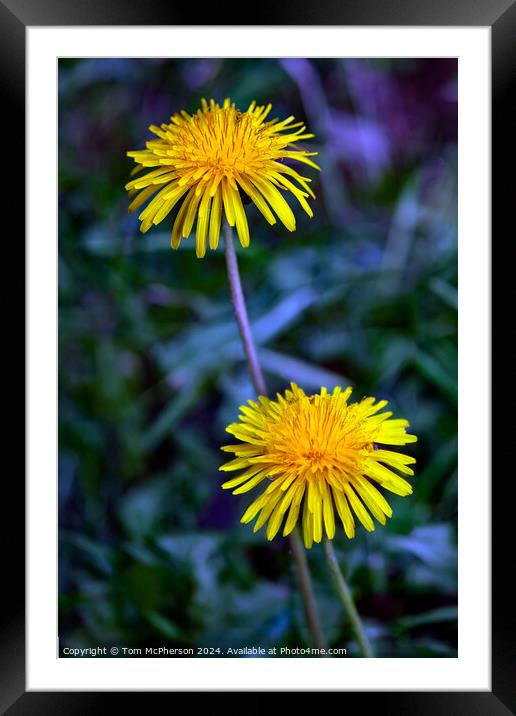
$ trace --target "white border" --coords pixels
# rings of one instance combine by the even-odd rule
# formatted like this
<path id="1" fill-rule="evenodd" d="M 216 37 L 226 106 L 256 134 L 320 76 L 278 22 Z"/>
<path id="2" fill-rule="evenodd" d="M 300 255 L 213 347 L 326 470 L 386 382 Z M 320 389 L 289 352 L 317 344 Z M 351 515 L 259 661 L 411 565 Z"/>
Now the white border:
<path id="1" fill-rule="evenodd" d="M 490 546 L 489 389 L 490 139 L 490 28 L 424 28 L 274 27 L 40 28 L 28 28 L 28 258 L 28 487 L 27 690 L 230 690 L 234 689 L 441 690 L 490 690 Z M 459 657 L 455 659 L 233 659 L 230 664 L 226 659 L 56 659 L 56 456 L 56 260 L 56 106 L 56 59 L 60 56 L 170 56 L 172 48 L 175 56 L 324 56 L 328 57 L 459 56 L 459 457 Z"/>

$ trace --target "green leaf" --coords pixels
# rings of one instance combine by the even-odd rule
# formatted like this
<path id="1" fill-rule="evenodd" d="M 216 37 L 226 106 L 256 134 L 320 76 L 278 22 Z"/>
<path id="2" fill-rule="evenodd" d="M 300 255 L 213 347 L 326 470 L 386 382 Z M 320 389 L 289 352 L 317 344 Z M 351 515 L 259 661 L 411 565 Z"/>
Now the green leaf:
<path id="1" fill-rule="evenodd" d="M 145 455 L 157 447 L 167 436 L 184 416 L 197 402 L 202 392 L 202 386 L 198 383 L 194 383 L 188 387 L 184 387 L 168 404 L 149 427 L 141 436 L 136 448 Z"/>
<path id="2" fill-rule="evenodd" d="M 458 397 L 457 374 L 457 370 L 455 365 L 444 365 L 431 355 L 420 350 L 416 350 L 413 355 L 413 362 L 422 375 L 437 387 L 455 403 L 457 403 Z"/>
<path id="3" fill-rule="evenodd" d="M 183 635 L 182 632 L 170 619 L 165 617 L 154 610 L 148 610 L 143 612 L 145 617 L 153 627 L 157 630 L 159 634 L 172 641 L 180 641 Z"/>
<path id="4" fill-rule="evenodd" d="M 421 626 L 449 621 L 457 622 L 458 618 L 458 608 L 455 606 L 447 606 L 432 610 L 428 612 L 417 615 L 412 615 L 401 618 L 397 620 L 397 624 L 404 629 L 412 629 Z"/>

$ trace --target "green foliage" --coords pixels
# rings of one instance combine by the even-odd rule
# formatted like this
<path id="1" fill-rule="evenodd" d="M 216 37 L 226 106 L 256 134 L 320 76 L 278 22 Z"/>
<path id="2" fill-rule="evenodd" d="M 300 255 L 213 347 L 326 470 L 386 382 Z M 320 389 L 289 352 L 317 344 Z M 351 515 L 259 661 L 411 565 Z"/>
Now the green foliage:
<path id="1" fill-rule="evenodd" d="M 439 60 L 361 62 L 318 60 L 310 64 L 310 81 L 303 82 L 291 60 L 63 60 L 60 64 L 59 364 L 60 476 L 60 637 L 62 646 L 301 646 L 309 644 L 285 539 L 270 542 L 238 521 L 249 496 L 240 499 L 220 490 L 221 446 L 229 441 L 224 429 L 253 393 L 233 318 L 221 249 L 196 260 L 191 238 L 178 253 L 170 251 L 170 220 L 140 237 L 136 218 L 128 216 L 124 188 L 131 165 L 124 153 L 143 144 L 148 123 L 164 121 L 179 108 L 194 109 L 201 96 L 274 103 L 273 116 L 293 114 L 310 122 L 323 171 L 313 181 L 317 197 L 312 221 L 299 213 L 295 234 L 268 224 L 248 205 L 252 244 L 239 258 L 259 354 L 271 391 L 283 390 L 292 379 L 308 390 L 350 383 L 357 399 L 366 394 L 389 399 L 398 413 L 408 418 L 420 441 L 409 449 L 418 458 L 413 496 L 391 498 L 394 514 L 386 527 L 348 541 L 341 532 L 334 543 L 379 656 L 456 656 L 457 372 L 456 140 L 443 107 L 426 94 L 434 76 L 453 85 L 455 70 Z M 345 646 L 352 657 L 358 650 L 333 594 L 320 547 L 309 553 L 325 630 L 332 646 Z M 393 94 L 395 111 L 412 117 L 405 88 L 420 87 L 416 127 L 398 139 L 386 118 L 363 103 L 375 90 L 361 90 L 354 73 L 359 70 Z M 373 149 L 358 158 L 342 151 L 343 117 L 385 139 L 388 157 L 373 163 Z"/>

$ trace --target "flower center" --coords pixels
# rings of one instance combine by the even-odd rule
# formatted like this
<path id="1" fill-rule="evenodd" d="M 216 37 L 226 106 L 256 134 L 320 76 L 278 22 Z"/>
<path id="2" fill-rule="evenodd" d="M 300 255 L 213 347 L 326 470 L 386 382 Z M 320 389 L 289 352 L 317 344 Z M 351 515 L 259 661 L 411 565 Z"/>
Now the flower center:
<path id="1" fill-rule="evenodd" d="M 174 139 L 174 150 L 186 166 L 204 168 L 212 174 L 218 174 L 230 177 L 246 172 L 246 168 L 267 159 L 271 148 L 271 141 L 264 129 L 253 115 L 239 112 L 232 107 L 208 110 L 191 118 L 191 122 L 180 126 L 177 135 Z"/>
<path id="2" fill-rule="evenodd" d="M 313 462 L 315 461 L 319 461 L 323 456 L 323 452 L 319 450 L 309 450 L 304 454 L 304 458 Z"/>
<path id="3" fill-rule="evenodd" d="M 329 469 L 336 463 L 335 456 L 330 455 L 321 449 L 311 449 L 302 454 L 298 462 L 298 466 L 305 469 L 308 469 L 311 473 L 327 471 Z"/>
<path id="4" fill-rule="evenodd" d="M 364 423 L 345 407 L 340 405 L 328 396 L 315 402 L 307 400 L 294 401 L 286 406 L 280 419 L 274 418 L 268 426 L 270 438 L 268 453 L 277 464 L 283 464 L 285 470 L 309 478 L 313 475 L 328 480 L 332 474 L 346 475 L 361 469 L 360 465 L 366 454 L 373 449 L 370 431 Z"/>

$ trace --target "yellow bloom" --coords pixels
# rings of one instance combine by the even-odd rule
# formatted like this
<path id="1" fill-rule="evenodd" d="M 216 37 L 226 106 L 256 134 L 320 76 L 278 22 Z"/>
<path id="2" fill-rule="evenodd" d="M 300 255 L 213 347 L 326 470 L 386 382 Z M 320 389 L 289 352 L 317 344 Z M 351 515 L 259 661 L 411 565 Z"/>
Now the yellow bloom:
<path id="1" fill-rule="evenodd" d="M 412 486 L 392 469 L 409 476 L 414 474 L 409 465 L 416 461 L 413 457 L 378 447 L 378 445 L 404 445 L 417 440 L 416 436 L 406 433 L 407 420 L 391 418 L 392 412 L 378 412 L 387 405 L 387 401 L 368 397 L 356 403 L 347 403 L 352 389 L 335 388 L 331 394 L 323 387 L 319 394 L 308 396 L 293 383 L 283 396 L 277 393 L 277 402 L 260 395 L 258 402 L 250 401 L 240 408 L 239 422 L 229 425 L 225 430 L 243 442 L 222 447 L 223 451 L 234 453 L 235 457 L 219 469 L 226 471 L 245 470 L 241 474 L 221 485 L 226 489 L 235 488 L 233 494 L 245 493 L 267 478 L 269 485 L 244 513 L 240 522 L 247 523 L 259 515 L 254 527 L 255 532 L 267 523 L 267 539 L 273 539 L 285 519 L 283 535 L 288 535 L 300 520 L 302 524 L 305 547 L 310 548 L 314 542 L 321 542 L 324 530 L 329 540 L 335 536 L 335 509 L 339 516 L 349 539 L 355 536 L 355 516 L 369 532 L 375 529 L 370 513 L 383 525 L 392 514 L 391 508 L 373 482 L 396 494 L 404 496 L 412 492 Z"/>
<path id="2" fill-rule="evenodd" d="M 308 184 L 312 180 L 301 175 L 283 160 L 295 160 L 318 169 L 309 157 L 318 153 L 292 148 L 295 142 L 313 137 L 301 122 L 293 123 L 294 117 L 279 120 L 265 121 L 272 105 L 259 106 L 253 101 L 245 112 L 238 111 L 228 98 L 221 107 L 211 99 L 209 104 L 202 99 L 201 108 L 193 116 L 184 111 L 171 117 L 171 123 L 148 127 L 159 138 L 146 142 L 146 149 L 126 152 L 137 164 L 132 174 L 149 167 L 151 171 L 130 181 L 125 187 L 134 198 L 128 210 L 134 211 L 151 199 L 139 216 L 141 221 L 140 230 L 144 233 L 167 217 L 177 203 L 183 198 L 172 229 L 171 246 L 177 250 L 182 238 L 189 238 L 196 218 L 196 253 L 199 258 L 205 256 L 208 239 L 210 248 L 217 249 L 223 213 L 230 226 L 235 226 L 242 246 L 249 246 L 249 229 L 242 201 L 243 192 L 250 198 L 270 224 L 277 222 L 273 210 L 289 231 L 295 231 L 295 217 L 282 192 L 291 192 L 309 216 L 313 214 L 306 197 L 314 195 Z"/>

